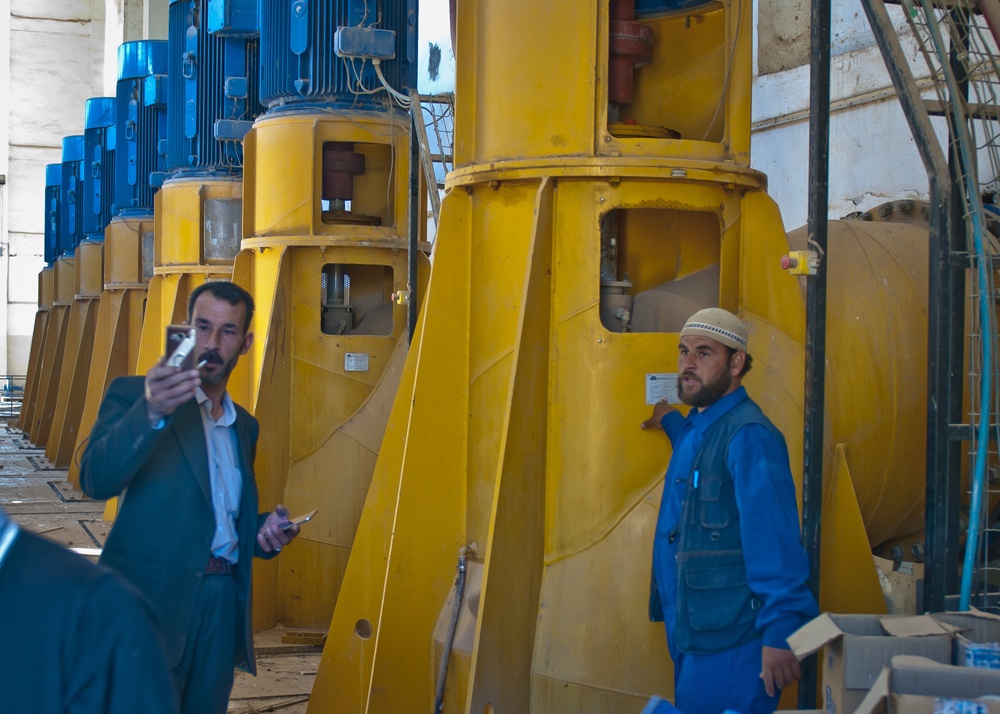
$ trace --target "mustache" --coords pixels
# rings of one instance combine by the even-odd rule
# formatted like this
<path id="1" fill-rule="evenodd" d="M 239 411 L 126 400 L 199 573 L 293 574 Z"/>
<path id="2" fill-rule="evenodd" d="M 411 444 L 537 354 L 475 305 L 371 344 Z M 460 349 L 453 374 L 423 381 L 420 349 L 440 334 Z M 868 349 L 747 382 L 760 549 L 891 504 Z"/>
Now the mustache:
<path id="1" fill-rule="evenodd" d="M 212 363 L 221 365 L 224 364 L 223 360 L 218 351 L 212 350 L 208 350 L 200 354 L 198 361 L 199 363 L 203 361 L 207 363 Z"/>

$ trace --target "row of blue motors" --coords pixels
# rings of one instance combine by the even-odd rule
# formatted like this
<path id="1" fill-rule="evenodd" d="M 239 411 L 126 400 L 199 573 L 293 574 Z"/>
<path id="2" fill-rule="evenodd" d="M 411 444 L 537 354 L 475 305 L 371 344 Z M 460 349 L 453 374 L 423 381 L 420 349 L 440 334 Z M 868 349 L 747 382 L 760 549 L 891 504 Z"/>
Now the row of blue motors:
<path id="1" fill-rule="evenodd" d="M 416 85 L 417 0 L 170 0 L 168 41 L 148 40 L 125 43 L 118 48 L 117 96 L 87 99 L 83 135 L 64 137 L 61 162 L 46 166 L 44 260 L 50 267 L 60 256 L 71 255 L 82 240 L 103 241 L 105 228 L 114 216 L 152 216 L 154 192 L 169 178 L 184 176 L 239 176 L 242 171 L 242 140 L 258 116 L 283 112 L 346 111 L 391 111 L 373 64 L 376 60 L 390 86 L 404 92 Z"/>

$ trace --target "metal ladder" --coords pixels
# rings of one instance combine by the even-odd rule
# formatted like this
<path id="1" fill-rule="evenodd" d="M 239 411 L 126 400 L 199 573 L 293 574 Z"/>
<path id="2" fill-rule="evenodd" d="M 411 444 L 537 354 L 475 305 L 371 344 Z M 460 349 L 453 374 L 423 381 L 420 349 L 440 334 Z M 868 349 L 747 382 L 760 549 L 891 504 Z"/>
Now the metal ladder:
<path id="1" fill-rule="evenodd" d="M 420 95 L 414 90 L 410 90 L 410 111 L 418 142 L 420 159 L 431 205 L 435 226 L 439 225 L 441 201 L 441 192 L 444 188 L 444 178 L 453 167 L 454 115 L 454 94 Z"/>

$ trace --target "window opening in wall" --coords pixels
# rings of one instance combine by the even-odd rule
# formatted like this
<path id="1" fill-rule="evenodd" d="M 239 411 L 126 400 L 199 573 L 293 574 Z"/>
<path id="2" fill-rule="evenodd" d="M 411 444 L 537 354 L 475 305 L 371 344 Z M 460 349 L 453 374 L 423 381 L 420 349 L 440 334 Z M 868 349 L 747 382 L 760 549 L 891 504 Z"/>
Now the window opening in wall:
<path id="1" fill-rule="evenodd" d="M 155 261 L 154 251 L 155 240 L 153 231 L 143 231 L 141 234 L 141 255 L 142 277 L 143 281 L 150 281 L 154 275 Z"/>
<path id="2" fill-rule="evenodd" d="M 228 263 L 234 261 L 240 249 L 242 236 L 242 198 L 209 198 L 204 201 L 203 245 L 203 260 L 207 263 Z"/>
<path id="3" fill-rule="evenodd" d="M 392 225 L 392 206 L 394 171 L 391 145 L 329 141 L 322 145 L 322 186 L 321 205 L 322 219 L 325 224 L 342 224 L 368 226 Z"/>
<path id="4" fill-rule="evenodd" d="M 727 15 L 739 16 L 734 6 L 721 3 L 678 2 L 667 12 L 667 3 L 634 3 L 629 0 L 610 0 L 609 15 L 607 103 L 607 130 L 610 135 L 623 139 L 686 140 L 721 142 L 724 136 L 735 43 L 729 43 Z"/>
<path id="5" fill-rule="evenodd" d="M 600 220 L 600 240 L 599 311 L 602 326 L 610 332 L 679 332 L 689 315 L 704 307 L 718 306 L 720 296 L 719 267 L 721 251 L 721 216 L 706 212 L 643 208 L 639 209 L 617 209 L 604 214 Z"/>
<path id="6" fill-rule="evenodd" d="M 392 267 L 379 265 L 345 264 L 323 265 L 321 280 L 321 328 L 324 335 L 391 335 L 393 331 L 393 304 L 391 300 L 393 285 Z"/>

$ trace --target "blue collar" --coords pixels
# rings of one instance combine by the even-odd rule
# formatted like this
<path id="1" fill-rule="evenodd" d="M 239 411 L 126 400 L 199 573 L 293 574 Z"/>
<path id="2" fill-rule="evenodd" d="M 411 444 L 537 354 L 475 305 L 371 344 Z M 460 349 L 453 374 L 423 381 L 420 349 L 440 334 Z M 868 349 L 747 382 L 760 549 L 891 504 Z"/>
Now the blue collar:
<path id="1" fill-rule="evenodd" d="M 693 427 L 701 431 L 707 430 L 720 418 L 749 397 L 744 386 L 740 386 L 735 390 L 719 399 L 707 407 L 696 412 L 692 409 L 689 413 L 687 418 Z"/>

